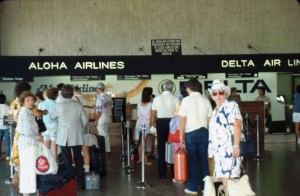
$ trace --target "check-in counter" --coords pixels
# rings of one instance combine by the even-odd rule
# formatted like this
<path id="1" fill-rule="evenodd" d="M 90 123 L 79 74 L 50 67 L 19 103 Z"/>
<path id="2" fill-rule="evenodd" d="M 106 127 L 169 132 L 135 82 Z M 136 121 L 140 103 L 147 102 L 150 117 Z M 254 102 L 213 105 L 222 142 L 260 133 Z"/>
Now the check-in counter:
<path id="1" fill-rule="evenodd" d="M 264 102 L 262 101 L 244 101 L 240 103 L 239 104 L 243 118 L 245 118 L 245 114 L 248 113 L 248 117 L 250 121 L 249 128 L 249 130 L 256 144 L 257 133 L 256 122 L 256 117 L 258 114 L 259 118 L 259 143 L 264 144 L 264 140 L 265 126 L 264 127 L 265 122 L 264 107 Z"/>

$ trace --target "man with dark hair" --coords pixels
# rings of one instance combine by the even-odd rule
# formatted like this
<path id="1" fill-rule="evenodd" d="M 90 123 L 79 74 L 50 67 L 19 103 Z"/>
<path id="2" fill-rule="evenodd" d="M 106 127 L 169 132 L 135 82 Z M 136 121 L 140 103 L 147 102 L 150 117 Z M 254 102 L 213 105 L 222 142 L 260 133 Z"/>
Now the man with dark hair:
<path id="1" fill-rule="evenodd" d="M 84 189 L 85 185 L 84 173 L 83 162 L 82 154 L 81 153 L 84 142 L 83 134 L 84 130 L 88 125 L 89 120 L 85 112 L 82 104 L 72 99 L 73 95 L 73 87 L 70 85 L 65 85 L 62 89 L 61 94 L 64 98 L 61 102 L 56 104 L 50 114 L 50 119 L 57 119 L 58 121 L 57 139 L 56 142 L 61 148 L 63 162 L 72 165 L 72 158 L 71 149 L 74 157 L 75 166 L 77 173 L 77 184 L 79 189 Z"/>
<path id="2" fill-rule="evenodd" d="M 170 80 L 166 80 L 162 86 L 163 93 L 159 95 L 154 98 L 151 111 L 150 130 L 156 129 L 158 154 L 158 170 L 159 178 L 166 178 L 167 166 L 165 159 L 165 142 L 167 141 L 169 132 L 169 125 L 171 118 L 175 117 L 176 106 L 180 104 L 178 98 L 171 93 L 173 88 L 173 82 Z M 173 176 L 174 174 L 173 165 L 171 165 L 171 170 Z"/>
<path id="3" fill-rule="evenodd" d="M 187 188 L 185 189 L 185 193 L 192 194 L 198 194 L 198 180 L 200 181 L 201 187 L 204 191 L 204 185 L 203 178 L 209 174 L 208 161 L 208 126 L 212 111 L 211 105 L 208 99 L 201 95 L 202 90 L 202 86 L 200 82 L 196 79 L 191 79 L 186 83 L 187 91 L 189 96 L 183 98 L 178 114 L 180 117 L 180 142 L 182 147 L 186 147 L 188 155 L 188 175 Z"/>
<path id="4" fill-rule="evenodd" d="M 265 96 L 265 88 L 263 86 L 259 86 L 261 87 L 258 87 L 258 92 L 259 96 L 254 100 L 257 101 L 264 101 L 265 109 L 265 114 L 266 122 L 265 124 L 268 129 L 266 132 L 272 133 L 272 117 L 270 112 L 271 106 L 271 101 L 270 96 L 269 98 L 266 94 Z"/>
<path id="5" fill-rule="evenodd" d="M 56 103 L 58 103 L 64 99 L 62 95 L 61 96 L 61 91 L 64 86 L 64 84 L 62 83 L 60 83 L 57 85 L 58 91 L 59 89 L 58 96 L 56 99 Z"/>
<path id="6" fill-rule="evenodd" d="M 3 94 L 0 94 L 0 161 L 1 159 L 1 154 L 2 154 L 1 150 L 3 135 L 5 138 L 6 156 L 6 160 L 9 160 L 10 158 L 10 138 L 9 127 L 3 124 L 3 119 L 5 115 L 8 115 L 9 110 L 9 106 L 5 104 L 6 98 L 7 97 Z"/>

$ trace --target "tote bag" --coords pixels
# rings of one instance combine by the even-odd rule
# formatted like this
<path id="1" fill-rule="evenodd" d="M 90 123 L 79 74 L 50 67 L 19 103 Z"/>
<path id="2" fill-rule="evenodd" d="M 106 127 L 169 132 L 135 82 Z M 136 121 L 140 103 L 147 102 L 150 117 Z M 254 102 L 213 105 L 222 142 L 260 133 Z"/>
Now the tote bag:
<path id="1" fill-rule="evenodd" d="M 56 174 L 58 169 L 58 166 L 56 161 L 53 157 L 49 149 L 41 143 L 39 141 L 38 151 L 38 155 L 36 161 L 36 174 L 41 175 Z"/>

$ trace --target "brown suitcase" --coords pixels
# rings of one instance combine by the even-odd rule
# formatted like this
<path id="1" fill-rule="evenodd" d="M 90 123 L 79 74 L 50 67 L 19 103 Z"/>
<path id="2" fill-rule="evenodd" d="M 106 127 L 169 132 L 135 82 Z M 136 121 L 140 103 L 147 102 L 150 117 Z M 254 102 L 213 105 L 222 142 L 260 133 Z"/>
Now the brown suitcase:
<path id="1" fill-rule="evenodd" d="M 178 182 L 186 182 L 187 180 L 187 170 L 188 166 L 187 159 L 187 154 L 186 149 L 179 147 L 175 153 L 174 158 L 174 169 L 175 181 Z"/>

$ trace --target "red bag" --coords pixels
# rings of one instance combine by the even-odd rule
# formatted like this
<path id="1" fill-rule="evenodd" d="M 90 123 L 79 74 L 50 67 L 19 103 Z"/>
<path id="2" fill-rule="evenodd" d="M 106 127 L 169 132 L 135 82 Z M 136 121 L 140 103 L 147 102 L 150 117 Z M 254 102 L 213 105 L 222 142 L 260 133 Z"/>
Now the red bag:
<path id="1" fill-rule="evenodd" d="M 188 167 L 187 158 L 187 153 L 185 149 L 180 147 L 180 149 L 179 147 L 175 153 L 174 158 L 174 177 L 176 182 L 186 182 L 187 180 L 188 170 L 187 172 Z"/>
<path id="2" fill-rule="evenodd" d="M 176 134 L 172 134 L 170 131 L 168 137 L 168 142 L 179 143 L 180 143 L 180 131 L 178 128 L 175 133 Z"/>

